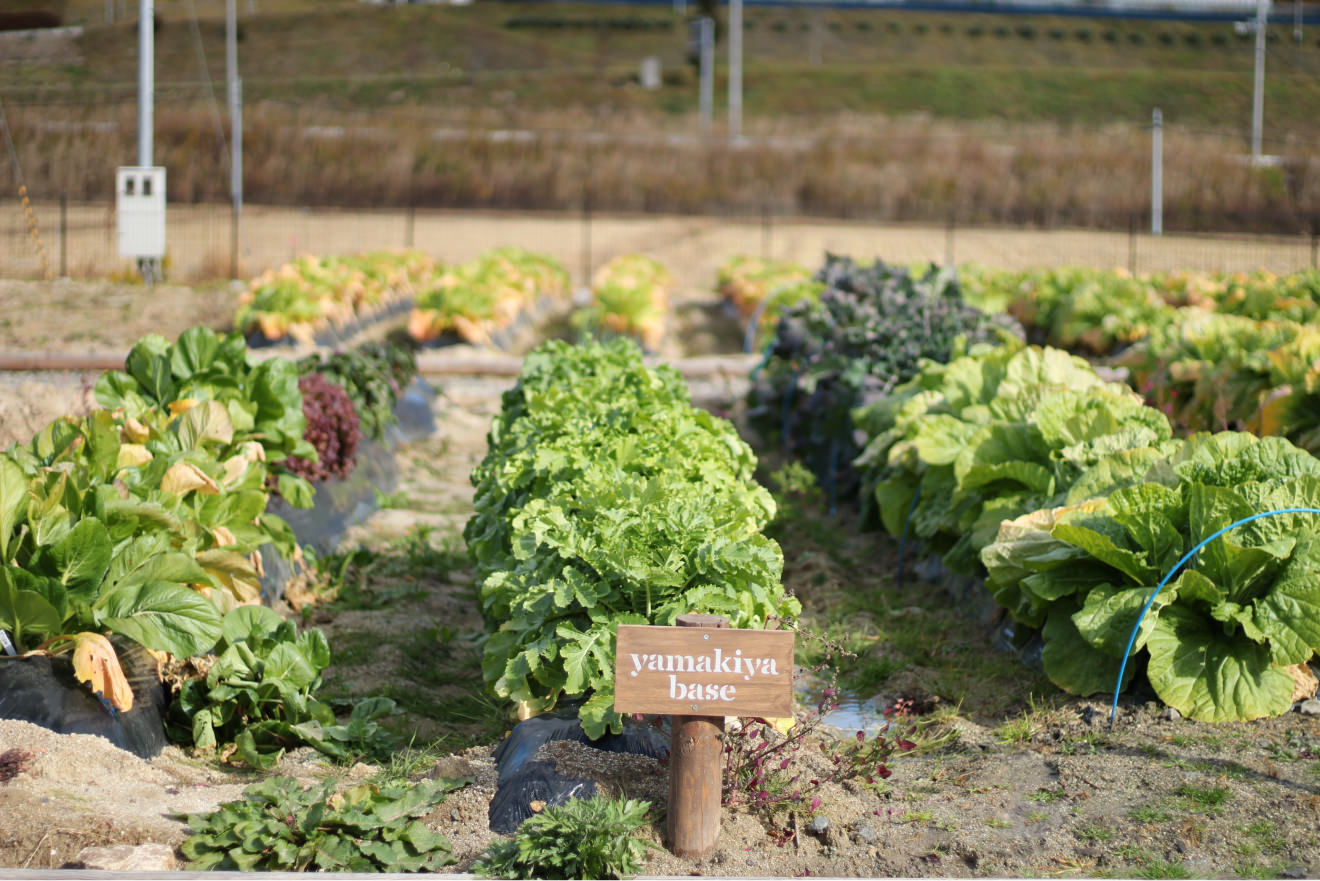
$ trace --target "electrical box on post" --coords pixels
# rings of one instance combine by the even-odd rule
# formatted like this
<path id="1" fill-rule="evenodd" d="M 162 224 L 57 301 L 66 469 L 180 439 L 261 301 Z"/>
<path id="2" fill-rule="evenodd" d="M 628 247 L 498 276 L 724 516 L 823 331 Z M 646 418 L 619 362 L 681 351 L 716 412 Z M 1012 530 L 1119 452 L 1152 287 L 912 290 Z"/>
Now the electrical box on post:
<path id="1" fill-rule="evenodd" d="M 166 207 L 166 170 L 162 167 L 118 167 L 116 177 L 116 205 L 119 255 L 123 257 L 159 259 L 165 257 L 166 231 L 165 223 Z"/>

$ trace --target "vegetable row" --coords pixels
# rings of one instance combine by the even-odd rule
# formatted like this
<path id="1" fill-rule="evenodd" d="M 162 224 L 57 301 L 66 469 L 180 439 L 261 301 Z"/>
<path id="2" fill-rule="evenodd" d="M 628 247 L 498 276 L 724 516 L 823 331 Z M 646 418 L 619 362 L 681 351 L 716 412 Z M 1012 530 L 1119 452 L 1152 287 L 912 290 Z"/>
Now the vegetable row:
<path id="1" fill-rule="evenodd" d="M 781 586 L 782 553 L 762 531 L 775 511 L 770 494 L 753 479 L 754 455 L 731 424 L 691 405 L 683 379 L 671 368 L 646 369 L 638 345 L 626 339 L 575 346 L 550 341 L 530 354 L 490 429 L 486 456 L 473 473 L 475 513 L 464 529 L 468 548 L 477 565 L 481 608 L 489 632 L 482 666 L 486 682 L 496 695 L 517 703 L 523 716 L 542 711 L 563 700 L 582 701 L 578 714 L 589 737 L 621 729 L 622 720 L 613 710 L 614 633 L 618 623 L 672 625 L 679 614 L 692 611 L 728 616 L 732 627 L 757 628 L 800 611 Z"/>
<path id="2" fill-rule="evenodd" d="M 990 593 L 1024 629 L 1042 635 L 1044 670 L 1058 686 L 1081 695 L 1115 688 L 1132 634 L 1125 684 L 1138 672 L 1163 700 L 1194 719 L 1254 719 L 1287 710 L 1307 676 L 1303 666 L 1320 648 L 1320 516 L 1320 461 L 1285 438 L 1226 431 L 1175 438 L 1168 416 L 1124 384 L 1101 376 L 1086 360 L 1059 349 L 1029 345 L 957 298 L 956 282 L 914 291 L 904 319 L 878 322 L 835 305 L 858 289 L 855 270 L 830 284 L 818 303 L 785 312 L 750 400 L 766 430 L 797 434 L 785 443 L 826 481 L 840 481 L 851 442 L 864 451 L 850 462 L 866 504 L 894 537 L 917 537 L 953 571 L 984 576 Z M 890 359 L 900 339 L 915 344 L 911 360 Z M 1202 313 L 1210 323 L 1254 321 L 1243 316 Z M 940 315 L 929 311 L 944 298 L 958 303 Z M 1278 361 L 1278 347 L 1265 349 L 1264 362 Z M 838 416 L 845 400 L 855 405 L 846 420 Z M 1208 539 L 1190 565 L 1177 565 Z M 1141 609 L 1165 581 L 1140 623 Z M 823 461 L 817 451 L 828 442 L 832 454 Z M 869 272 L 894 274 L 877 263 Z M 1219 379 L 1220 394 L 1235 393 Z M 817 277 L 829 278 L 833 260 Z"/>
<path id="3" fill-rule="evenodd" d="M 393 304 L 413 304 L 407 323 L 408 334 L 420 344 L 449 338 L 486 346 L 527 317 L 536 317 L 548 307 L 569 304 L 572 293 L 568 272 L 559 261 L 515 247 L 495 249 L 464 263 L 445 265 L 418 251 L 372 253 L 348 258 L 300 258 L 255 278 L 241 295 L 233 326 L 244 334 L 267 341 L 290 339 L 310 345 L 326 329 L 346 327 Z M 581 331 L 593 335 L 631 336 L 649 349 L 657 348 L 665 334 L 672 278 L 658 260 L 638 254 L 624 254 L 609 261 L 598 270 L 591 283 L 591 302 L 575 312 L 572 323 Z"/>
<path id="4" fill-rule="evenodd" d="M 412 368 L 409 354 L 378 347 L 297 362 L 253 356 L 242 337 L 194 327 L 173 343 L 152 334 L 133 347 L 122 370 L 105 373 L 94 386 L 99 408 L 86 416 L 57 418 L 28 443 L 0 452 L 0 624 L 20 651 L 72 652 L 76 675 L 115 708 L 128 711 L 134 701 L 110 638 L 132 641 L 159 655 L 185 659 L 217 651 L 221 658 L 198 689 L 218 688 L 226 675 L 246 684 L 261 683 L 266 653 L 275 655 L 262 701 L 303 709 L 306 722 L 333 729 L 334 715 L 307 697 L 328 657 L 323 638 L 293 634 L 270 609 L 261 609 L 261 546 L 269 544 L 288 559 L 300 556 L 296 538 L 283 519 L 266 511 L 270 495 L 278 493 L 295 506 L 311 506 L 320 467 L 341 474 L 352 468 L 352 445 L 325 446 L 322 435 L 381 434 Z M 215 744 L 215 729 L 257 716 L 229 700 L 215 717 L 187 714 L 172 725 L 172 735 L 194 734 L 199 745 Z M 321 413 L 301 390 L 310 378 L 337 393 L 338 410 Z M 261 752 L 249 732 L 245 758 Z"/>

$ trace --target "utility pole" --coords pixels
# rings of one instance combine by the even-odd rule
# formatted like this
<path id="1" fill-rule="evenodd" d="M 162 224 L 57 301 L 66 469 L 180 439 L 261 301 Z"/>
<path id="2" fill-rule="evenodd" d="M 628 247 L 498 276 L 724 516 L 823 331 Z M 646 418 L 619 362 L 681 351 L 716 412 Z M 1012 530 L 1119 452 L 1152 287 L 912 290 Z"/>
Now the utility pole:
<path id="1" fill-rule="evenodd" d="M 240 222 L 243 198 L 242 143 L 242 114 L 241 81 L 238 73 L 236 5 L 236 0 L 226 0 L 226 47 L 228 98 L 231 126 L 231 166 L 230 170 L 231 220 L 231 253 L 230 270 L 231 278 L 238 277 L 238 266 Z"/>
<path id="2" fill-rule="evenodd" d="M 139 43 L 139 104 L 138 127 L 138 166 L 145 168 L 153 166 L 153 146 L 154 58 L 154 17 L 153 0 L 140 0 Z"/>
<path id="3" fill-rule="evenodd" d="M 1264 79 L 1265 55 L 1266 49 L 1269 0 L 1257 0 L 1255 23 L 1255 60 L 1251 142 L 1251 160 L 1253 165 L 1259 165 L 1262 160 L 1261 146 L 1263 122 Z"/>
<path id="4" fill-rule="evenodd" d="M 709 17 L 702 17 L 697 23 L 700 78 L 699 83 L 699 108 L 702 134 L 709 136 L 713 119 L 713 74 L 715 50 L 714 41 L 714 20 Z"/>
<path id="5" fill-rule="evenodd" d="M 1151 187 L 1151 234 L 1157 236 L 1162 235 L 1162 154 L 1163 124 L 1162 111 L 1158 108 L 1154 108 L 1152 115 L 1152 164 Z"/>
<path id="6" fill-rule="evenodd" d="M 743 33 L 742 0 L 730 0 L 729 17 L 729 75 L 728 88 L 729 138 L 731 143 L 739 141 L 741 135 L 742 97 L 742 43 Z"/>

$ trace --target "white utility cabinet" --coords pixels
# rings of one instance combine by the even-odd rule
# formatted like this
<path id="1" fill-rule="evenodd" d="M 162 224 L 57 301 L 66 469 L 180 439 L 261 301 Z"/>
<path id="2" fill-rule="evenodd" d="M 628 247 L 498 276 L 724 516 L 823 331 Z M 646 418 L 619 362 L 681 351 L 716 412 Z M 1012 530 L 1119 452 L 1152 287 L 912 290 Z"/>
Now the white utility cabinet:
<path id="1" fill-rule="evenodd" d="M 166 170 L 162 167 L 144 167 L 122 166 L 117 168 L 116 181 L 116 206 L 119 256 L 133 258 L 164 258 L 166 250 Z"/>

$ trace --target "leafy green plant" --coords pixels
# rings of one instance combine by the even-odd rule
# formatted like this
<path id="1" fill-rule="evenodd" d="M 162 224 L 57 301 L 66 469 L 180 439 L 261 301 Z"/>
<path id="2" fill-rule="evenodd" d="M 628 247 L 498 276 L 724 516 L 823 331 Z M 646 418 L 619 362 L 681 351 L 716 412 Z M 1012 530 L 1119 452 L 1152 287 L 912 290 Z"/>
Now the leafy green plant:
<path id="1" fill-rule="evenodd" d="M 561 264 L 552 258 L 515 248 L 501 248 L 483 254 L 473 260 L 438 274 L 419 287 L 416 303 L 409 320 L 408 332 L 415 341 L 426 342 L 451 333 L 470 343 L 490 343 L 494 333 L 509 326 L 541 297 L 563 298 L 569 291 L 569 275 Z"/>
<path id="2" fill-rule="evenodd" d="M 433 872 L 454 862 L 449 841 L 417 819 L 433 811 L 450 792 L 469 782 L 441 779 L 421 780 L 417 784 L 381 787 L 365 783 L 337 792 L 334 779 L 304 790 L 293 778 L 275 776 L 246 788 L 242 800 L 222 804 L 215 812 L 186 816 L 191 834 L 180 847 L 191 868 L 198 870 L 388 872 Z"/>
<path id="3" fill-rule="evenodd" d="M 74 650 L 75 671 L 121 710 L 129 708 L 131 700 L 112 647 L 97 634 L 116 633 L 150 648 L 184 657 L 208 652 L 220 635 L 220 611 L 259 595 L 259 578 L 247 556 L 273 535 L 283 535 L 283 521 L 266 520 L 265 468 L 260 456 L 245 448 L 221 462 L 216 456 L 232 437 L 223 406 L 210 402 L 193 407 L 161 428 L 162 416 L 130 428 L 120 425 L 115 414 L 100 410 L 81 420 L 65 418 L 52 422 L 27 446 L 16 446 L 0 455 L 0 624 L 22 649 Z"/>
<path id="4" fill-rule="evenodd" d="M 502 410 L 490 428 L 488 453 L 473 473 L 476 512 L 464 529 L 468 548 L 479 569 L 481 609 L 491 635 L 485 646 L 484 675 L 493 692 L 534 712 L 553 706 L 561 696 L 586 696 L 580 715 L 589 737 L 621 729 L 622 719 L 612 710 L 615 627 L 621 623 L 670 625 L 682 613 L 695 611 L 726 615 L 734 627 L 763 628 L 769 619 L 793 616 L 801 607 L 781 586 L 782 552 L 761 531 L 775 512 L 770 494 L 753 480 L 754 456 L 730 424 L 690 405 L 682 379 L 671 368 L 647 369 L 634 342 L 617 340 L 578 347 L 550 342 L 527 356 L 518 383 L 504 395 Z"/>
<path id="5" fill-rule="evenodd" d="M 1188 551 L 1227 525 L 1267 510 L 1320 507 L 1320 461 L 1281 438 L 1263 438 L 1232 432 L 1191 437 L 1175 456 L 1151 464 L 1139 482 L 1094 502 L 1031 514 L 1004 524 L 996 541 L 982 552 L 995 598 L 1020 622 L 1042 630 L 1044 670 L 1057 685 L 1073 693 L 1088 694 L 1113 688 L 1138 617 L 1159 582 Z M 1131 652 L 1146 655 L 1146 676 L 1159 697 L 1188 717 L 1205 721 L 1247 720 L 1282 713 L 1291 706 L 1292 678 L 1283 667 L 1306 663 L 1320 647 L 1320 581 L 1320 523 L 1313 514 L 1293 513 L 1253 520 L 1212 541 L 1158 594 L 1136 633 Z"/>
<path id="6" fill-rule="evenodd" d="M 909 382 L 854 414 L 857 427 L 869 440 L 857 463 L 886 530 L 896 537 L 907 533 L 921 540 L 955 572 L 979 574 L 981 549 L 993 542 L 1002 522 L 1033 511 L 1096 496 L 1136 479 L 1150 462 L 1164 455 L 1172 431 L 1166 418 L 1121 384 L 1104 382 L 1086 361 L 1057 349 L 1007 345 L 978 348 L 945 364 L 930 363 Z"/>
<path id="7" fill-rule="evenodd" d="M 643 869 L 646 849 L 655 845 L 635 835 L 647 820 L 648 802 L 597 797 L 592 799 L 573 799 L 561 806 L 549 807 L 523 822 L 512 839 L 499 841 L 489 847 L 472 866 L 480 877 L 510 879 L 618 879 L 634 875 Z"/>
<path id="8" fill-rule="evenodd" d="M 126 420 L 140 421 L 154 413 L 169 417 L 187 411 L 201 402 L 214 401 L 223 407 L 230 429 L 229 438 L 217 451 L 217 458 L 225 459 L 239 452 L 249 440 L 260 443 L 266 461 L 273 467 L 289 456 L 315 457 L 314 448 L 302 438 L 306 427 L 298 384 L 299 375 L 294 363 L 280 358 L 257 359 L 250 354 L 240 334 L 219 335 L 201 326 L 184 331 L 173 345 L 160 335 L 147 335 L 134 346 L 126 359 L 125 370 L 106 372 L 97 381 L 94 392 L 100 406 L 121 412 Z M 279 493 L 294 506 L 310 507 L 312 490 L 305 480 L 285 473 L 279 477 Z"/>
<path id="9" fill-rule="evenodd" d="M 299 361 L 297 367 L 300 374 L 314 372 L 343 388 L 352 400 L 364 435 L 377 440 L 382 439 L 387 427 L 396 421 L 394 408 L 401 394 L 417 373 L 415 350 L 407 346 L 385 343 L 368 343 L 350 350 L 330 354 L 316 353 Z"/>
<path id="10" fill-rule="evenodd" d="M 638 254 L 625 254 L 612 259 L 597 271 L 592 281 L 593 304 L 574 315 L 574 322 L 582 331 L 599 336 L 621 335 L 635 338 L 648 351 L 655 351 L 663 340 L 669 309 L 669 291 L 674 281 L 661 263 L 653 258 Z"/>
<path id="11" fill-rule="evenodd" d="M 303 257 L 258 276 L 240 296 L 233 327 L 246 334 L 259 333 L 271 342 L 290 337 L 304 344 L 313 342 L 317 333 L 333 324 L 341 325 L 376 308 L 412 295 L 436 273 L 435 261 L 417 250 L 399 253 L 377 252 L 351 257 Z"/>
<path id="12" fill-rule="evenodd" d="M 748 397 L 750 421 L 767 438 L 778 438 L 787 453 L 800 457 L 817 476 L 829 499 L 850 498 L 857 488 L 857 476 L 851 465 L 859 450 L 855 439 L 851 411 L 873 398 L 887 393 L 916 374 L 925 359 L 948 360 L 962 343 L 998 339 L 1001 333 L 991 328 L 996 323 L 962 301 L 958 284 L 952 272 L 932 268 L 918 278 L 905 269 L 880 262 L 861 267 L 848 258 L 830 256 L 815 276 L 827 289 L 817 300 L 799 303 L 783 310 L 763 366 L 755 375 Z"/>
<path id="13" fill-rule="evenodd" d="M 270 769 L 287 748 L 307 744 L 335 758 L 346 761 L 379 756 L 397 745 L 394 737 L 377 722 L 396 710 L 392 699 L 372 698 L 354 705 L 348 723 L 339 724 L 331 707 L 312 696 L 321 683 L 320 673 L 330 662 L 330 650 L 324 635 L 315 629 L 298 634 L 295 625 L 266 607 L 244 606 L 229 612 L 221 622 L 222 634 L 216 646 L 216 658 L 204 678 L 187 681 L 167 712 L 166 729 L 172 739 L 208 750 L 232 743 L 239 757 L 254 768 Z"/>

